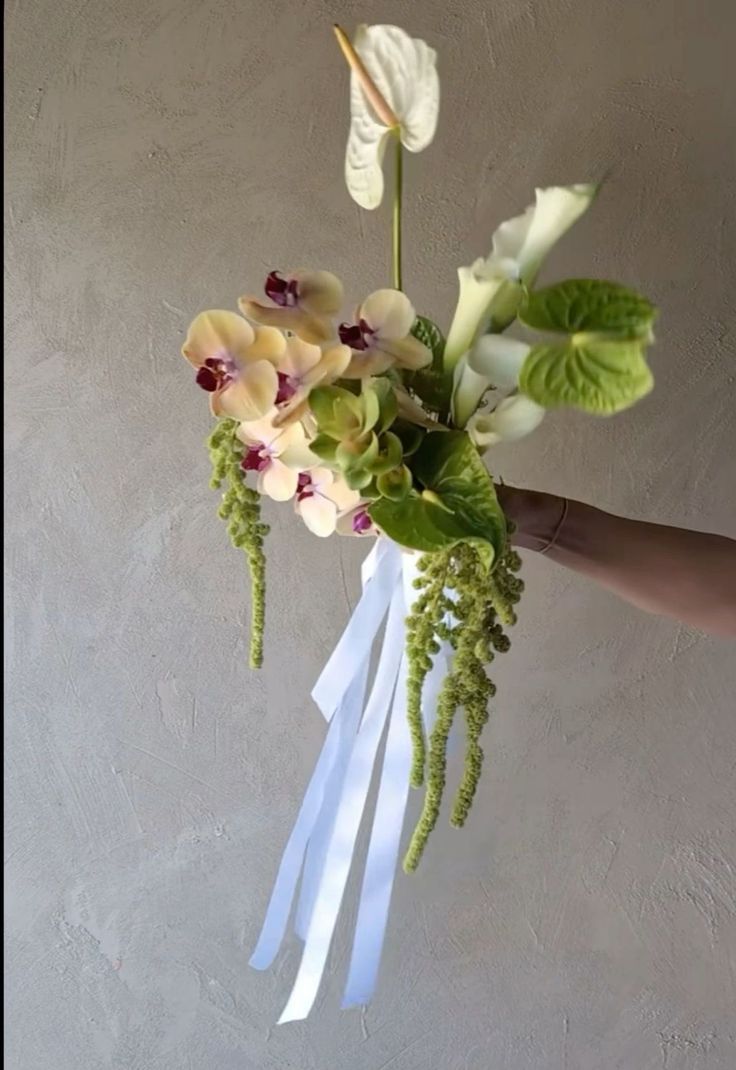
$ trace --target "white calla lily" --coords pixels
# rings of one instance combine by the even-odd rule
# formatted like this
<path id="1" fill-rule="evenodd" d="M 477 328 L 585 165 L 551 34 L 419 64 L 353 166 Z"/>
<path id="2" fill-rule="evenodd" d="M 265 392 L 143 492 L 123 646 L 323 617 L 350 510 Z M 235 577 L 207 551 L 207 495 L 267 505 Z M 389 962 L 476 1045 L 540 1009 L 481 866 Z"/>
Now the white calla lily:
<path id="1" fill-rule="evenodd" d="M 479 447 L 483 449 L 504 441 L 515 441 L 534 431 L 543 420 L 546 410 L 525 395 L 517 394 L 502 400 L 492 413 L 475 413 L 468 422 L 467 431 L 472 441 Z"/>
<path id="2" fill-rule="evenodd" d="M 445 362 L 447 369 L 453 368 L 492 319 L 502 328 L 514 319 L 522 291 L 520 284 L 531 286 L 549 250 L 585 212 L 596 194 L 597 186 L 589 184 L 579 184 L 567 187 L 553 187 L 535 190 L 536 200 L 524 213 L 502 224 L 494 233 L 491 254 L 458 271 L 460 287 L 457 307 L 447 339 Z"/>
<path id="3" fill-rule="evenodd" d="M 521 368 L 530 349 L 529 344 L 501 335 L 488 334 L 480 337 L 472 348 L 455 367 L 452 412 L 455 426 L 464 427 L 476 409 L 487 390 L 492 387 L 504 392 L 515 389 L 518 385 Z"/>
<path id="4" fill-rule="evenodd" d="M 439 105 L 439 81 L 436 69 L 436 53 L 422 40 L 413 38 L 400 28 L 388 25 L 361 26 L 358 30 L 352 45 L 341 29 L 336 28 L 339 43 L 351 67 L 351 121 L 346 154 L 345 176 L 349 194 L 364 209 L 374 209 L 381 203 L 384 186 L 382 165 L 387 139 L 393 132 L 397 133 L 404 147 L 415 154 L 431 144 L 436 129 Z"/>

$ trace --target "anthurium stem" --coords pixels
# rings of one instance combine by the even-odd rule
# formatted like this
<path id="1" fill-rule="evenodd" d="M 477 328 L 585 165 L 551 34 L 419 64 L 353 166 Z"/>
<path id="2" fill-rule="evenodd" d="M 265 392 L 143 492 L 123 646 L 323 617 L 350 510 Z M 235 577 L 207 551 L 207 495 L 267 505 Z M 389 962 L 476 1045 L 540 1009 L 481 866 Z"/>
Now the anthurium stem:
<path id="1" fill-rule="evenodd" d="M 398 128 L 395 132 L 395 166 L 392 229 L 392 269 L 393 285 L 396 290 L 402 290 L 402 203 L 403 181 L 403 152 L 400 134 Z"/>

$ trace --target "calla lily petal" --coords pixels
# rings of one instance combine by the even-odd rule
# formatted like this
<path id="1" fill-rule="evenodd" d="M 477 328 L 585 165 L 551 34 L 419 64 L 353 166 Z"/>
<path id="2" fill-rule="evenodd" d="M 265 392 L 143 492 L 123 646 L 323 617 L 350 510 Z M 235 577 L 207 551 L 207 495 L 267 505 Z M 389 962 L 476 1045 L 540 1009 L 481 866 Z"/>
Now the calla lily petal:
<path id="1" fill-rule="evenodd" d="M 524 437 L 536 429 L 541 423 L 546 413 L 545 409 L 524 395 L 520 394 L 502 400 L 491 414 L 477 413 L 468 421 L 467 430 L 472 440 L 480 447 L 486 447 L 504 441 L 515 441 Z"/>
<path id="2" fill-rule="evenodd" d="M 469 353 L 467 359 L 468 367 L 477 374 L 483 376 L 495 387 L 504 390 L 514 389 L 518 386 L 520 370 L 531 347 L 526 343 L 501 335 L 486 334 L 479 338 Z"/>

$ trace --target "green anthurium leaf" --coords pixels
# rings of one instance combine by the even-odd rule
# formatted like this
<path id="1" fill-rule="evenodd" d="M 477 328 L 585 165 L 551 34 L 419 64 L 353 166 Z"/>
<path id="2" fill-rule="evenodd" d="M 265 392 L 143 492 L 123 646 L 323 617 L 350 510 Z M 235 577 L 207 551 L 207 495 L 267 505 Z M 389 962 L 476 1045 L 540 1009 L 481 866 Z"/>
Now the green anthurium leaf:
<path id="1" fill-rule="evenodd" d="M 377 424 L 377 430 L 379 434 L 387 430 L 395 421 L 398 409 L 398 402 L 391 381 L 385 376 L 371 380 L 371 385 L 378 399 L 380 410 L 380 415 Z"/>
<path id="2" fill-rule="evenodd" d="M 642 343 L 634 340 L 584 340 L 577 345 L 574 337 L 565 344 L 536 346 L 531 349 L 522 366 L 519 383 L 521 391 L 537 403 L 547 408 L 570 406 L 596 415 L 609 415 L 627 408 L 646 395 L 653 387 L 653 377 L 644 357 Z"/>
<path id="3" fill-rule="evenodd" d="M 338 442 L 327 434 L 321 433 L 309 442 L 309 449 L 318 457 L 323 460 L 331 463 L 335 461 L 335 457 L 338 446 Z"/>
<path id="4" fill-rule="evenodd" d="M 647 338 L 657 313 L 655 307 L 645 298 L 634 291 L 618 284 L 599 280 L 572 279 L 529 293 L 518 317 L 528 326 L 541 330 L 573 334 L 582 332 L 604 334 L 622 338 Z"/>
<path id="5" fill-rule="evenodd" d="M 489 475 L 469 437 L 462 431 L 428 433 L 412 460 L 413 475 L 425 489 L 421 493 L 413 492 L 397 503 L 383 498 L 371 505 L 369 511 L 376 524 L 391 538 L 402 545 L 422 551 L 434 551 L 466 540 L 475 546 L 488 568 L 501 552 L 506 544 L 506 524 Z"/>
<path id="6" fill-rule="evenodd" d="M 401 440 L 404 458 L 410 457 L 417 451 L 426 433 L 424 429 L 403 419 L 398 419 L 392 426 L 392 431 Z"/>
<path id="7" fill-rule="evenodd" d="M 412 474 L 404 464 L 378 476 L 376 480 L 376 486 L 381 496 L 395 502 L 401 501 L 407 497 L 412 487 Z"/>
<path id="8" fill-rule="evenodd" d="M 374 476 L 384 473 L 396 467 L 401 463 L 403 455 L 401 440 L 391 432 L 386 432 L 379 438 L 379 453 L 374 459 L 362 462 Z"/>

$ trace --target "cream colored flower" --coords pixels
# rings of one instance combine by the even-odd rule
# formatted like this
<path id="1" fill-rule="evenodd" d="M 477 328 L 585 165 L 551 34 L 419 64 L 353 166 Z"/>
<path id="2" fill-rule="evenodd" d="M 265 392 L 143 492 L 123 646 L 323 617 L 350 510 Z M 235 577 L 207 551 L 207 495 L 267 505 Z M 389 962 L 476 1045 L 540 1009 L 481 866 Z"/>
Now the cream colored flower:
<path id="1" fill-rule="evenodd" d="M 352 44 L 341 29 L 336 28 L 339 42 L 351 68 L 351 87 L 350 96 L 351 122 L 346 153 L 345 176 L 349 194 L 364 209 L 374 209 L 381 203 L 384 185 L 382 163 L 388 137 L 397 132 L 403 146 L 413 153 L 419 153 L 431 143 L 436 129 L 439 106 L 439 81 L 436 69 L 436 53 L 423 40 L 412 38 L 400 28 L 388 25 L 362 26 L 358 28 Z"/>
<path id="2" fill-rule="evenodd" d="M 479 448 L 484 449 L 504 441 L 515 441 L 534 431 L 543 420 L 546 410 L 525 395 L 517 394 L 501 400 L 492 412 L 477 412 L 471 417 L 466 426 L 467 432 L 471 439 Z"/>
<path id="3" fill-rule="evenodd" d="M 347 512 L 355 507 L 360 501 L 359 493 L 349 488 L 343 479 L 325 467 L 316 467 L 299 474 L 295 508 L 311 532 L 320 537 L 327 537 L 335 531 L 339 515 Z"/>
<path id="4" fill-rule="evenodd" d="M 448 370 L 452 369 L 492 319 L 498 319 L 503 327 L 514 319 L 522 291 L 520 284 L 531 286 L 549 250 L 585 212 L 594 198 L 597 188 L 594 184 L 536 189 L 536 201 L 519 216 L 505 222 L 494 233 L 491 252 L 487 258 L 480 258 L 471 265 L 459 269 L 459 299 L 445 348 L 445 365 Z"/>
<path id="5" fill-rule="evenodd" d="M 299 423 L 294 423 L 287 427 L 275 427 L 273 421 L 278 410 L 272 409 L 267 415 L 258 420 L 241 423 L 237 431 L 237 436 L 246 447 L 240 467 L 246 472 L 254 470 L 257 474 L 257 490 L 277 501 L 286 501 L 292 498 L 297 490 L 299 473 L 318 463 L 318 459 L 309 450 L 305 431 Z"/>
<path id="6" fill-rule="evenodd" d="M 285 340 L 280 332 L 268 327 L 256 330 L 238 314 L 225 310 L 209 310 L 198 315 L 190 325 L 182 351 L 183 356 L 197 369 L 197 384 L 210 394 L 210 405 L 213 415 L 231 417 L 238 420 L 257 419 L 269 410 L 274 403 L 278 389 L 277 371 L 275 365 L 285 350 Z"/>
<path id="7" fill-rule="evenodd" d="M 351 352 L 348 346 L 338 343 L 324 350 L 295 336 L 290 336 L 286 342 L 286 348 L 278 367 L 279 390 L 276 401 L 279 411 L 275 419 L 277 427 L 302 418 L 306 410 L 309 393 L 318 385 L 328 385 L 343 376 L 351 360 Z"/>
<path id="8" fill-rule="evenodd" d="M 339 329 L 340 339 L 353 350 L 353 357 L 343 374 L 345 378 L 365 378 L 381 374 L 394 365 L 413 371 L 431 364 L 432 356 L 428 348 L 410 334 L 416 315 L 413 306 L 404 293 L 391 289 L 382 289 L 371 294 L 358 309 L 355 324 L 342 324 Z"/>
<path id="9" fill-rule="evenodd" d="M 330 272 L 322 271 L 312 272 L 301 270 L 285 277 L 273 270 L 266 279 L 264 290 L 271 303 L 266 305 L 256 297 L 248 296 L 240 298 L 239 307 L 246 316 L 257 323 L 291 331 L 308 343 L 322 344 L 335 338 L 335 328 L 333 318 L 340 310 L 343 300 L 343 288 L 339 279 Z"/>

